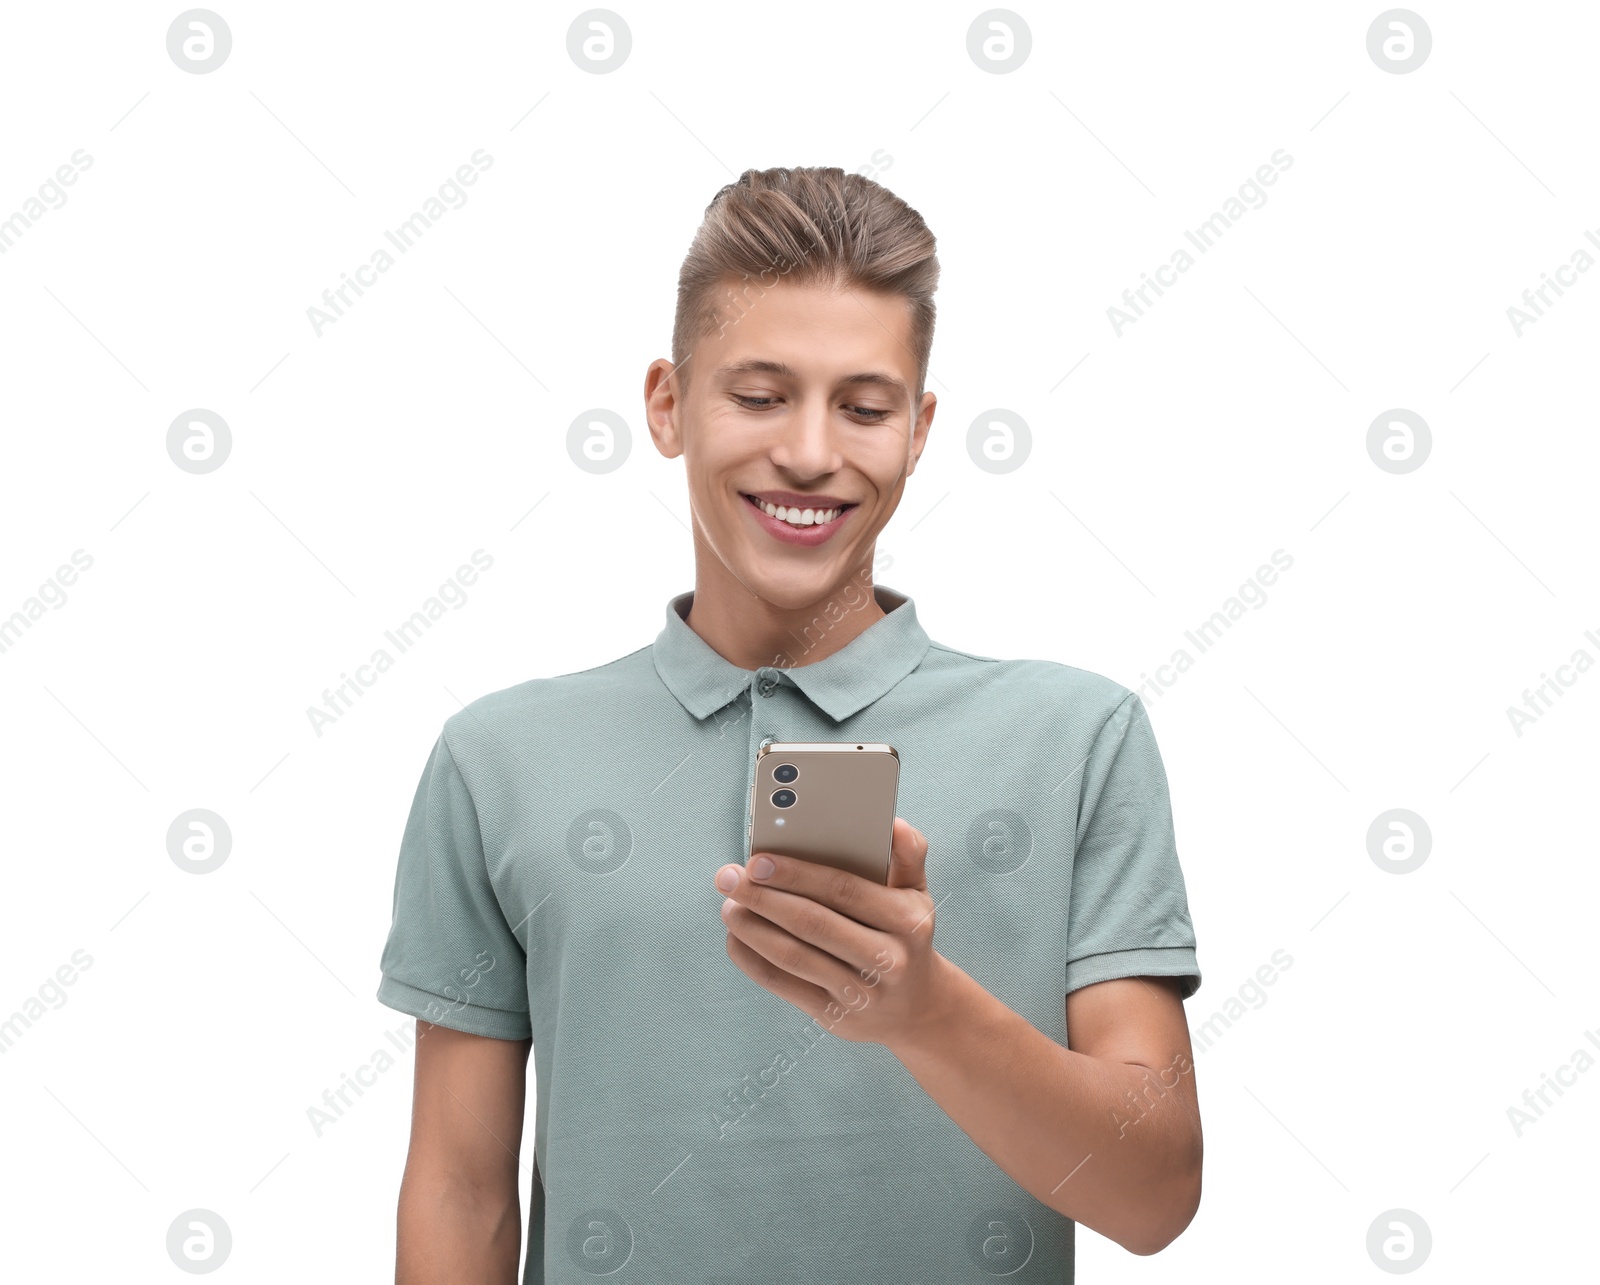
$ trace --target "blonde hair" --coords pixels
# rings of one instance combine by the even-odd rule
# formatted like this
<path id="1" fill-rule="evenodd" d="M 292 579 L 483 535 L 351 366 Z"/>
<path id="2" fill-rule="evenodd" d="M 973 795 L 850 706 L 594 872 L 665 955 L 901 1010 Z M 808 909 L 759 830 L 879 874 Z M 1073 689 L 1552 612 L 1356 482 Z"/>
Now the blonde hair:
<path id="1" fill-rule="evenodd" d="M 878 182 L 837 167 L 748 169 L 712 199 L 680 269 L 671 354 L 684 393 L 688 382 L 687 362 L 698 340 L 729 323 L 728 294 L 725 281 L 737 277 L 746 296 L 760 294 L 780 280 L 901 295 L 910 303 L 911 349 L 917 365 L 916 405 L 924 391 L 936 313 L 933 297 L 940 276 L 934 237 L 918 212 Z"/>

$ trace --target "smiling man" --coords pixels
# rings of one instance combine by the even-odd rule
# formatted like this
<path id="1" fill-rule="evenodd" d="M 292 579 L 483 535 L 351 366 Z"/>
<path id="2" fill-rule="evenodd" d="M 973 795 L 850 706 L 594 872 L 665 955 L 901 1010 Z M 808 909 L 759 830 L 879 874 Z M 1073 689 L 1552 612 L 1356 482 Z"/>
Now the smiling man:
<path id="1" fill-rule="evenodd" d="M 749 170 L 713 200 L 681 270 L 671 359 L 651 363 L 643 389 L 651 434 L 663 456 L 685 459 L 696 566 L 694 589 L 671 598 L 655 642 L 611 663 L 486 694 L 446 721 L 419 785 L 402 841 L 379 1000 L 419 1018 L 411 1146 L 400 1196 L 398 1282 L 514 1282 L 520 1249 L 519 1155 L 530 1047 L 537 1076 L 536 1132 L 525 1281 L 863 1282 L 1072 1281 L 1076 1222 L 1139 1254 L 1157 1253 L 1187 1226 L 1200 1202 L 1202 1137 L 1184 1001 L 1201 983 L 1163 765 L 1140 698 L 1109 679 L 1051 660 L 994 660 L 931 641 L 908 595 L 872 582 L 876 546 L 927 443 L 937 398 L 925 389 L 938 273 L 933 236 L 917 213 L 879 184 L 835 168 Z M 756 753 L 770 741 L 888 741 L 901 756 L 899 799 L 887 885 L 774 852 L 742 862 Z"/>

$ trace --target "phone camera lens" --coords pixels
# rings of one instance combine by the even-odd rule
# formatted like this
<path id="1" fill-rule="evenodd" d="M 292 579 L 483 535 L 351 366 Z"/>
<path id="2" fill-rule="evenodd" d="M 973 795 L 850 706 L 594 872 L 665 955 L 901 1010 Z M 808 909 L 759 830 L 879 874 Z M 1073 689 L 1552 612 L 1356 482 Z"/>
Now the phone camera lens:
<path id="1" fill-rule="evenodd" d="M 797 767 L 786 763 L 776 766 L 773 773 L 774 780 L 783 784 L 791 783 L 797 779 L 798 773 Z"/>
<path id="2" fill-rule="evenodd" d="M 796 798 L 795 792 L 788 789 L 781 789 L 774 792 L 772 796 L 772 802 L 776 808 L 788 808 L 794 805 Z"/>

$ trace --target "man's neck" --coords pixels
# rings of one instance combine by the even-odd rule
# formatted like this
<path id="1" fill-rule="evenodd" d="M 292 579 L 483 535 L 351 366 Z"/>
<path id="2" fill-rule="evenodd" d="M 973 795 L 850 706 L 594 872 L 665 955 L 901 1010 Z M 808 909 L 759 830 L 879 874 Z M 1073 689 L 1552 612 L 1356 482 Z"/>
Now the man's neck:
<path id="1" fill-rule="evenodd" d="M 714 572 L 701 559 L 697 568 L 695 592 L 686 622 L 718 654 L 743 669 L 753 670 L 765 666 L 786 668 L 814 663 L 834 654 L 887 614 L 878 602 L 870 580 L 870 562 L 840 586 L 811 605 L 787 610 L 758 597 L 730 576 L 713 558 Z"/>

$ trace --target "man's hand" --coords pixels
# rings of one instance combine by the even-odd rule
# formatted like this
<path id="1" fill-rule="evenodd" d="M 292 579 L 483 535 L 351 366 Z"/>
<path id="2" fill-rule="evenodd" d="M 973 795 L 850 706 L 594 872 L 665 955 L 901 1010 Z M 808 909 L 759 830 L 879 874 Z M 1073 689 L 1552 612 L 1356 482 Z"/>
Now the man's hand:
<path id="1" fill-rule="evenodd" d="M 921 1038 L 938 1023 L 947 975 L 946 962 L 933 947 L 934 904 L 925 880 L 926 838 L 898 816 L 893 827 L 891 865 L 887 887 L 833 867 L 779 854 L 755 853 L 748 867 L 727 864 L 716 872 L 717 886 L 728 895 L 722 906 L 729 957 L 751 980 L 820 1022 L 833 1034 L 851 1042 L 875 1042 L 891 1047 Z M 773 864 L 764 874 L 763 858 Z"/>

